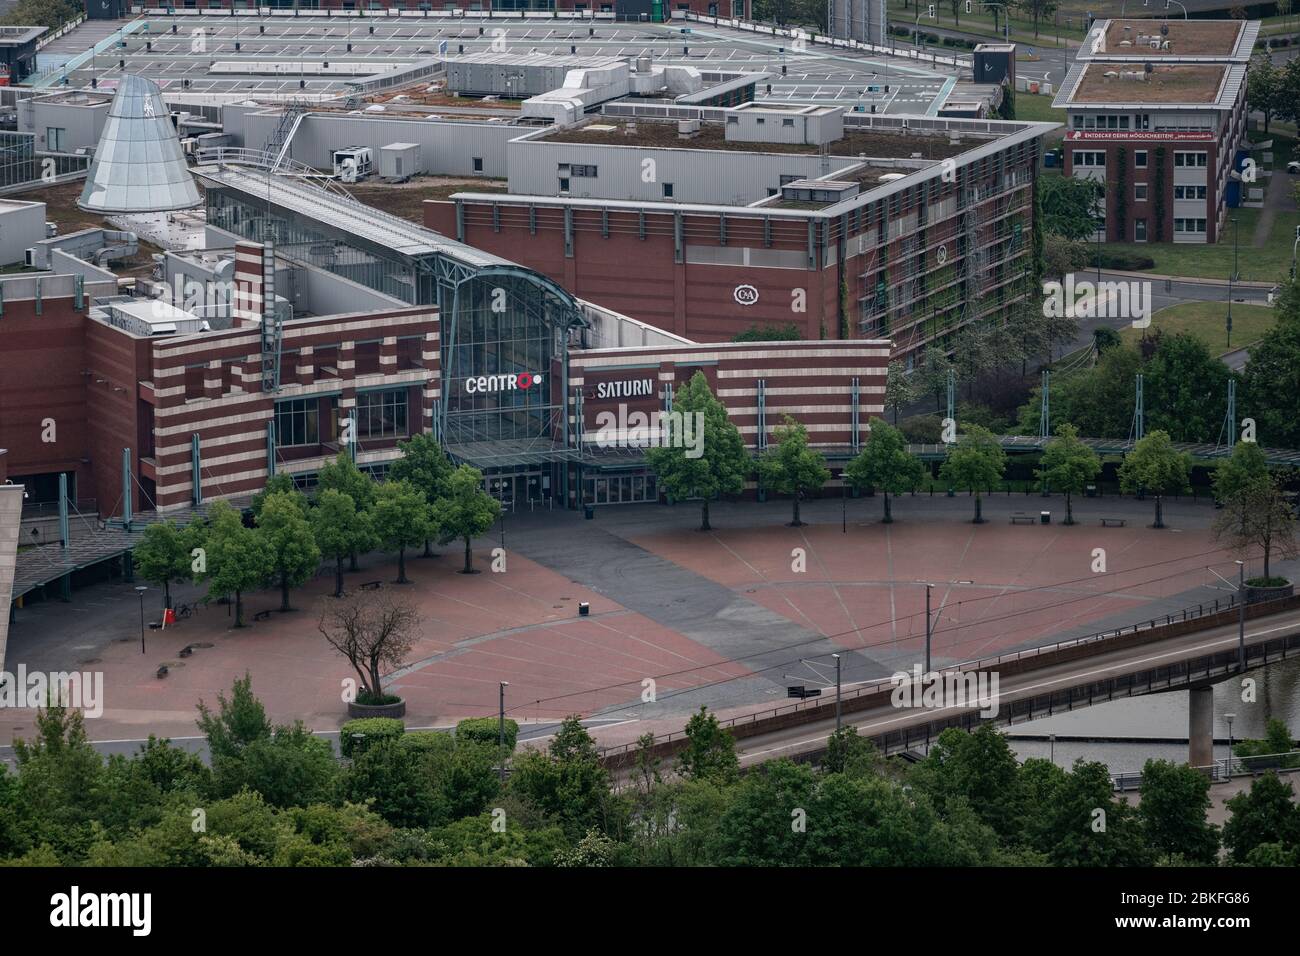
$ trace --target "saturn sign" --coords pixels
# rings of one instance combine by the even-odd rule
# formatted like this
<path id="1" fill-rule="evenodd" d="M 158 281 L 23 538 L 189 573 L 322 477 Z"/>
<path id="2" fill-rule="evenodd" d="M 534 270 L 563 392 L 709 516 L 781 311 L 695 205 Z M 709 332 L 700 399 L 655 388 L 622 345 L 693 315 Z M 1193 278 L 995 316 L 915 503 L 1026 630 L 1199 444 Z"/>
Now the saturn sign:
<path id="1" fill-rule="evenodd" d="M 743 306 L 749 306 L 757 303 L 759 297 L 759 293 L 756 287 L 747 284 L 737 285 L 733 291 L 733 297 L 737 303 Z"/>

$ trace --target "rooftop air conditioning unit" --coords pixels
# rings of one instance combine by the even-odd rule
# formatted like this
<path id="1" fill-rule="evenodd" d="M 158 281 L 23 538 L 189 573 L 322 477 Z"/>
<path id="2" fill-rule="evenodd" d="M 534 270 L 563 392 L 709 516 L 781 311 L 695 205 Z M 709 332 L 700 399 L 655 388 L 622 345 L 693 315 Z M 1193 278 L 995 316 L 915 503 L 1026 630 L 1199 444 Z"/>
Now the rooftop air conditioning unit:
<path id="1" fill-rule="evenodd" d="M 35 259 L 36 253 L 36 248 L 27 248 L 24 252 L 24 265 L 29 268 L 34 268 L 36 265 Z"/>
<path id="2" fill-rule="evenodd" d="M 53 238 L 57 236 L 58 232 L 58 226 L 56 222 L 46 220 L 45 227 L 46 238 Z"/>

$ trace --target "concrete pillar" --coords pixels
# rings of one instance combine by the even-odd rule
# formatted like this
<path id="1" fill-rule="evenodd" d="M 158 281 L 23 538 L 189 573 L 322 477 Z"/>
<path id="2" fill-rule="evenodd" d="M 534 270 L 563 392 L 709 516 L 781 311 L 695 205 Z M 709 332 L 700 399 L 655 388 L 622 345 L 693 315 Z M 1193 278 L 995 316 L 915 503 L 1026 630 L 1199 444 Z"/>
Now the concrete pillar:
<path id="1" fill-rule="evenodd" d="M 1214 761 L 1213 746 L 1213 727 L 1214 703 L 1212 687 L 1206 686 L 1189 689 L 1189 724 L 1188 728 L 1189 746 L 1189 765 L 1193 767 L 1204 767 L 1212 765 Z"/>

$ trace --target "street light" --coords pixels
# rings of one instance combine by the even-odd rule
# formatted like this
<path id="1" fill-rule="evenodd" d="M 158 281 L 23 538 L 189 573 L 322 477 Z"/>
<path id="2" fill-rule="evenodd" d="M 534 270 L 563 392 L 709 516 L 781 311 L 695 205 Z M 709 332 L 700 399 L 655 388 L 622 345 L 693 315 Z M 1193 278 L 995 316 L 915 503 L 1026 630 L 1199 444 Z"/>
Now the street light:
<path id="1" fill-rule="evenodd" d="M 1295 228 L 1295 240 L 1293 243 L 1293 253 L 1290 271 L 1290 277 L 1294 280 L 1296 276 L 1297 247 L 1300 246 L 1300 225 Z"/>
<path id="2" fill-rule="evenodd" d="M 1237 225 L 1238 221 L 1236 217 L 1229 217 L 1233 226 L 1234 242 L 1234 268 L 1229 277 L 1226 325 L 1227 347 L 1231 348 L 1233 284 L 1236 278 L 1238 270 L 1238 230 Z"/>
<path id="3" fill-rule="evenodd" d="M 1239 566 L 1239 583 L 1237 596 L 1239 609 L 1239 636 L 1238 659 L 1238 673 L 1245 673 L 1245 646 L 1244 641 L 1245 619 L 1245 606 L 1244 561 L 1238 559 L 1235 563 Z"/>
<path id="4" fill-rule="evenodd" d="M 832 655 L 835 661 L 836 673 L 836 706 L 835 714 L 836 720 L 836 732 L 838 733 L 841 728 L 841 656 L 837 653 Z"/>
<path id="5" fill-rule="evenodd" d="M 925 653 L 925 674 L 930 673 L 931 667 L 931 640 L 932 636 L 931 617 L 931 595 L 934 585 L 926 583 L 926 630 Z"/>
<path id="6" fill-rule="evenodd" d="M 1226 766 L 1226 778 L 1231 781 L 1231 767 L 1233 740 L 1232 725 L 1236 715 L 1231 713 L 1223 714 L 1228 726 L 1228 734 L 1229 738 L 1228 751 Z"/>
<path id="7" fill-rule="evenodd" d="M 1179 6 L 1183 10 L 1185 20 L 1189 19 L 1186 7 L 1178 0 L 1166 0 L 1165 8 L 1166 14 L 1166 20 L 1169 7 L 1172 4 Z"/>
<path id="8" fill-rule="evenodd" d="M 499 775 L 499 780 L 503 785 L 505 781 L 505 759 L 504 736 L 504 696 L 505 688 L 509 686 L 508 682 L 502 681 L 499 684 L 499 729 L 498 740 L 500 760 Z"/>
<path id="9" fill-rule="evenodd" d="M 141 647 L 142 654 L 146 654 L 145 635 L 145 626 L 143 602 L 144 592 L 149 589 L 144 586 L 136 586 L 135 589 L 139 599 L 140 613 L 140 625 Z"/>

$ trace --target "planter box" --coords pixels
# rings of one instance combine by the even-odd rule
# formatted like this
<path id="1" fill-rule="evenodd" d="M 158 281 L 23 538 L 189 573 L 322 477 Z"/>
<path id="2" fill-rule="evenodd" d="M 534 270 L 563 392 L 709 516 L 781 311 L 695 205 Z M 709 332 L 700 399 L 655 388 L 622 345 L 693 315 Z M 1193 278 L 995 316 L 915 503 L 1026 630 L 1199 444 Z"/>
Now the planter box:
<path id="1" fill-rule="evenodd" d="M 370 718 L 374 717 L 391 718 L 401 718 L 405 716 L 406 710 L 405 699 L 400 699 L 394 703 L 378 705 L 370 705 L 353 702 L 347 703 L 348 715 L 352 718 Z"/>
<path id="2" fill-rule="evenodd" d="M 1293 596 L 1294 590 L 1294 583 L 1289 583 L 1283 586 L 1273 587 L 1259 587 L 1247 585 L 1245 589 L 1246 603 L 1251 604 L 1280 599 Z"/>

